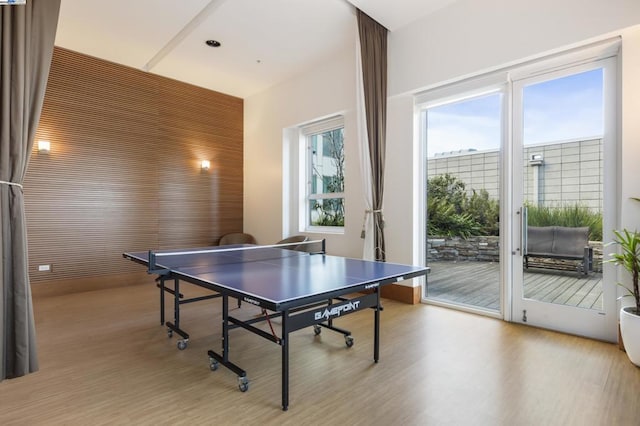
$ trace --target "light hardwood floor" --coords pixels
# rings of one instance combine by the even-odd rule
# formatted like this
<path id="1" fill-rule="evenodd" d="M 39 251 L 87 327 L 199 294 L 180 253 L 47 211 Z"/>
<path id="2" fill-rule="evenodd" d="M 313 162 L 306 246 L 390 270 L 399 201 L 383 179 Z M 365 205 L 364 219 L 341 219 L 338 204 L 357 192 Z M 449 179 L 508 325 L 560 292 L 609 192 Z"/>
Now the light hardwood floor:
<path id="1" fill-rule="evenodd" d="M 303 425 L 639 425 L 640 413 L 640 372 L 615 345 L 507 323 L 497 320 L 432 306 L 402 304 L 385 299 L 382 320 L 380 363 L 372 363 L 372 313 L 369 309 L 343 318 L 339 323 L 354 332 L 355 346 L 347 350 L 342 337 L 325 330 L 316 338 L 311 329 L 297 331 L 291 338 L 291 391 L 289 412 L 280 411 L 280 347 L 243 330 L 232 330 L 230 358 L 249 372 L 250 390 L 241 394 L 234 374 L 224 368 L 210 372 L 206 350 L 220 347 L 220 300 L 184 306 L 182 323 L 192 336 L 188 349 L 179 352 L 158 321 L 156 288 L 145 285 L 34 299 L 39 347 L 40 371 L 22 378 L 0 382 L 0 425 L 171 425 L 176 424 Z M 252 308 L 242 305 L 248 316 Z"/>

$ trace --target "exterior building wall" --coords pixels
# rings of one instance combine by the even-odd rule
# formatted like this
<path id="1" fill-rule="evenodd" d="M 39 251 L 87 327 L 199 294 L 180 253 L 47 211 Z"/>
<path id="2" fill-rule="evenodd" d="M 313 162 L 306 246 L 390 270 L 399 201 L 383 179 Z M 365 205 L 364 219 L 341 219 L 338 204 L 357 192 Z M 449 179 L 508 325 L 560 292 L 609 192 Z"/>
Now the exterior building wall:
<path id="1" fill-rule="evenodd" d="M 523 161 L 525 179 L 524 186 L 524 199 L 532 205 L 555 207 L 578 204 L 587 207 L 596 212 L 602 212 L 603 172 L 603 152 L 602 139 L 548 143 L 525 146 Z M 459 152 L 439 155 L 429 158 L 427 168 L 429 178 L 448 173 L 463 181 L 470 195 L 475 190 L 485 189 L 493 199 L 499 199 L 499 150 L 494 150 Z M 531 156 L 542 156 L 541 164 L 535 165 L 536 161 Z M 537 182 L 537 197 L 535 188 Z"/>

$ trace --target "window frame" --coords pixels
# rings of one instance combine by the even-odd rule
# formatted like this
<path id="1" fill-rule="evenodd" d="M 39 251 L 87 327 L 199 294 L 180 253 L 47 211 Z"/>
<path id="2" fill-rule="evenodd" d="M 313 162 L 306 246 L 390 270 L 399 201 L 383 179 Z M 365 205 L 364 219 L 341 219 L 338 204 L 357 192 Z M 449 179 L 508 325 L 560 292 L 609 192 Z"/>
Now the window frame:
<path id="1" fill-rule="evenodd" d="M 301 186 L 299 208 L 299 227 L 303 232 L 316 233 L 328 233 L 343 234 L 346 226 L 312 225 L 309 209 L 310 202 L 314 200 L 335 199 L 342 199 L 344 207 L 346 204 L 346 194 L 343 188 L 343 192 L 325 193 L 312 193 L 313 171 L 313 148 L 312 150 L 313 137 L 334 130 L 342 129 L 343 135 L 343 156 L 345 155 L 344 142 L 345 121 L 344 116 L 340 115 L 316 121 L 299 127 L 300 134 L 301 158 L 300 164 L 304 165 L 299 171 Z"/>

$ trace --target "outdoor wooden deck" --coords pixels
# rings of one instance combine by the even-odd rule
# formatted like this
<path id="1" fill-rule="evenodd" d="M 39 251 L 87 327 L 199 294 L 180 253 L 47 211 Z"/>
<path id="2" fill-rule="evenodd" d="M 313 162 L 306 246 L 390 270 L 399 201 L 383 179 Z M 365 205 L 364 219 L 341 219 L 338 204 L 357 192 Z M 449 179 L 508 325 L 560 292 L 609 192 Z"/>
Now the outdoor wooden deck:
<path id="1" fill-rule="evenodd" d="M 499 264 L 491 262 L 430 262 L 431 271 L 427 277 L 427 297 L 496 311 L 500 310 Z M 525 271 L 525 297 L 541 301 L 593 309 L 602 309 L 602 274 L 593 272 L 587 276 L 583 276 L 571 271 L 557 271 L 531 268 Z"/>

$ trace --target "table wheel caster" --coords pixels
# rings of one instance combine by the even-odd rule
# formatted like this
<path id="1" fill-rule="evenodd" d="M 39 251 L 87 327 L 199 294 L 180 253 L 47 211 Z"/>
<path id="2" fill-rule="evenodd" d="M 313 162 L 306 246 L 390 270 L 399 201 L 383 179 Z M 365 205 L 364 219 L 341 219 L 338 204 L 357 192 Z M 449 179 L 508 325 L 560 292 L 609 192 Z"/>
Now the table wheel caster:
<path id="1" fill-rule="evenodd" d="M 183 350 L 187 348 L 187 340 L 185 339 L 181 340 L 180 339 L 177 343 L 177 347 L 179 350 Z"/>
<path id="2" fill-rule="evenodd" d="M 352 347 L 354 344 L 354 338 L 351 336 L 345 336 L 345 343 L 348 348 Z"/>
<path id="3" fill-rule="evenodd" d="M 219 365 L 218 361 L 213 358 L 211 358 L 209 359 L 210 363 L 210 369 L 211 371 L 215 371 L 218 369 Z"/>
<path id="4" fill-rule="evenodd" d="M 321 334 L 322 329 L 321 326 L 317 325 L 312 326 L 314 327 L 314 333 L 316 336 Z"/>
<path id="5" fill-rule="evenodd" d="M 240 391 L 242 392 L 246 392 L 249 388 L 249 380 L 246 378 L 248 377 L 238 377 L 238 386 Z"/>

